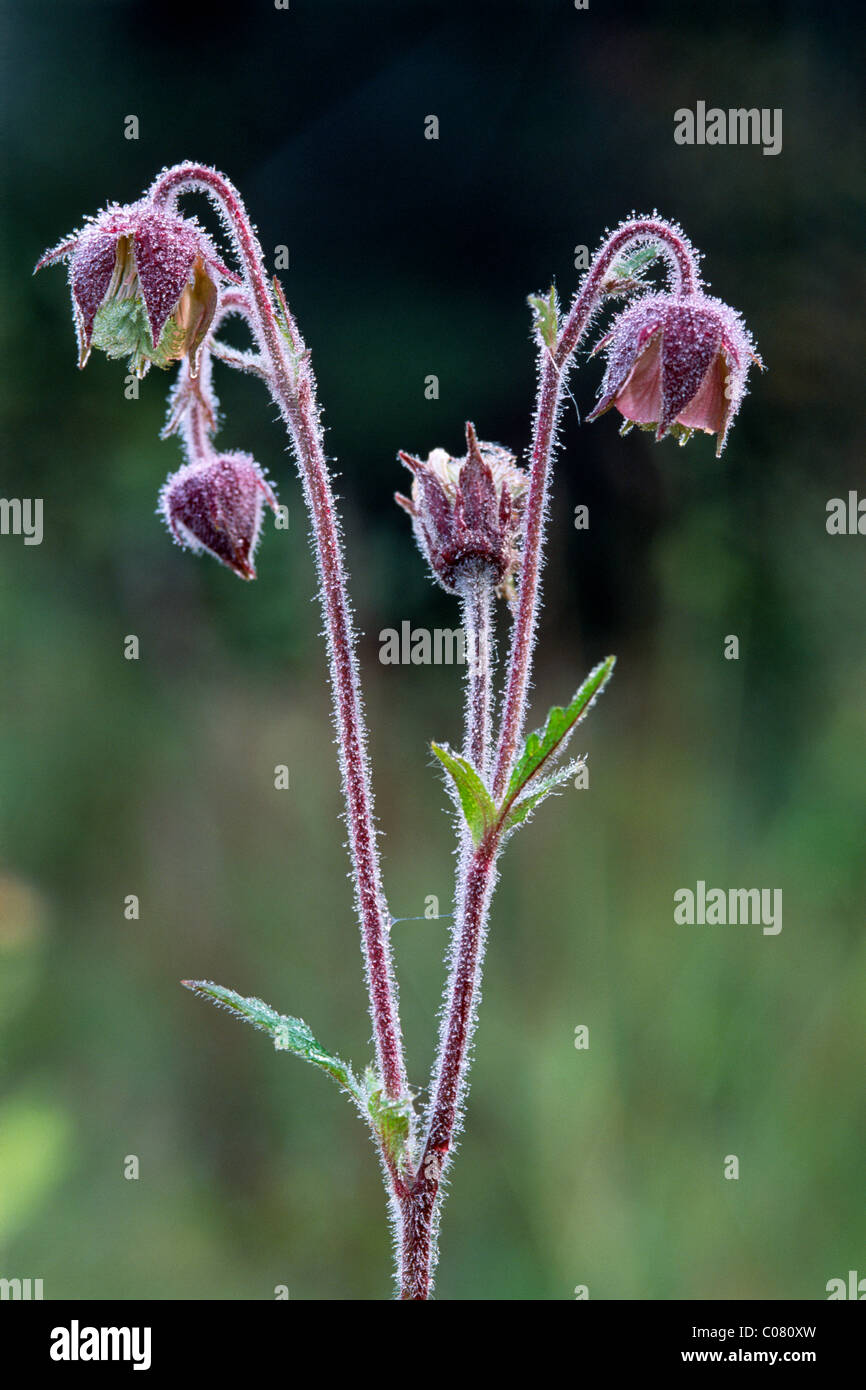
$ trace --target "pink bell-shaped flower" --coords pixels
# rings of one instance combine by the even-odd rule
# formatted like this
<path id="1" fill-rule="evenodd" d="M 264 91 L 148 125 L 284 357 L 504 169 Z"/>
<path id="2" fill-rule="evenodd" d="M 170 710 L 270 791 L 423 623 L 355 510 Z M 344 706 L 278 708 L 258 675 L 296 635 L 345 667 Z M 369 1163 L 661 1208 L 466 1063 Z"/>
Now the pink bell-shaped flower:
<path id="1" fill-rule="evenodd" d="M 719 300 L 697 292 L 689 295 L 651 294 L 639 299 L 617 317 L 612 328 L 595 349 L 607 351 L 607 364 L 598 403 L 587 419 L 594 420 L 615 405 L 624 418 L 624 433 L 634 425 L 654 430 L 657 441 L 671 432 L 684 444 L 696 429 L 717 436 L 717 456 L 721 453 L 729 429 L 743 399 L 750 361 L 762 365 L 740 315 Z"/>

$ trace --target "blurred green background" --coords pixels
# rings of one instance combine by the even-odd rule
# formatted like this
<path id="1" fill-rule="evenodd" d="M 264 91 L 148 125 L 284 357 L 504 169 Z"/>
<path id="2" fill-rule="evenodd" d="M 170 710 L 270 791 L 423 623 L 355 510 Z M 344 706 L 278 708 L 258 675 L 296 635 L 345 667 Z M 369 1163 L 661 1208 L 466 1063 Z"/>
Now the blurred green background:
<path id="1" fill-rule="evenodd" d="M 620 655 L 614 683 L 581 734 L 592 786 L 549 805 L 509 847 L 495 901 L 467 1124 L 443 1221 L 440 1298 L 567 1299 L 584 1283 L 593 1298 L 824 1298 L 828 1279 L 866 1268 L 864 1196 L 864 538 L 826 535 L 826 501 L 865 487 L 861 17 L 857 7 L 800 3 L 699 7 L 680 4 L 387 4 L 87 3 L 6 5 L 3 496 L 44 498 L 44 544 L 1 538 L 2 874 L 0 881 L 0 1276 L 44 1278 L 45 1297 L 270 1299 L 280 1283 L 297 1299 L 389 1297 L 391 1252 L 378 1169 L 367 1136 L 336 1087 L 179 987 L 181 977 L 208 977 L 305 1017 L 322 1041 L 363 1066 L 370 1048 L 305 516 L 276 414 L 255 382 L 218 369 L 226 447 L 248 449 L 269 470 L 292 516 L 288 534 L 267 529 L 254 586 L 173 546 L 153 508 L 162 478 L 180 462 L 176 442 L 158 442 L 169 378 L 153 370 L 135 402 L 124 400 L 124 366 L 95 357 L 80 375 L 62 273 L 29 274 L 40 252 L 108 200 L 132 200 L 164 164 L 191 157 L 221 166 L 243 191 L 267 252 L 289 245 L 288 293 L 315 359 L 341 497 L 359 623 L 389 901 L 396 917 L 422 914 L 428 894 L 451 906 L 451 830 L 428 741 L 460 737 L 460 672 L 379 664 L 381 628 L 456 626 L 450 600 L 431 586 L 391 493 L 406 484 L 395 450 L 460 449 L 462 425 L 525 451 L 535 383 L 525 296 L 550 284 L 571 295 L 574 253 L 634 208 L 678 218 L 701 249 L 711 290 L 743 311 L 765 359 L 720 462 L 703 436 L 683 450 L 638 434 L 620 440 L 613 417 L 581 428 L 601 373 L 596 361 L 573 375 L 555 481 L 534 723 L 608 650 Z M 448 923 L 408 920 L 393 929 L 412 1080 L 423 1088 L 430 1067 Z M 784 109 L 784 152 L 674 145 L 673 111 L 695 103 Z M 784 928 L 675 926 L 673 892 L 696 884 L 783 889 Z M 291 790 L 274 791 L 274 764 L 290 765 Z M 740 661 L 723 660 L 725 635 L 740 636 Z M 723 1180 L 725 1155 L 740 1157 L 740 1181 Z M 589 532 L 571 525 L 577 503 L 590 506 Z M 441 119 L 438 143 L 422 138 L 428 113 Z M 140 637 L 140 661 L 122 658 L 129 633 Z M 139 116 L 139 141 L 123 139 L 126 115 Z M 589 1051 L 573 1048 L 576 1025 L 590 1027 Z M 426 374 L 439 375 L 440 399 L 424 399 Z M 140 896 L 140 920 L 123 918 L 129 893 Z M 129 1154 L 140 1158 L 139 1181 L 122 1176 Z"/>

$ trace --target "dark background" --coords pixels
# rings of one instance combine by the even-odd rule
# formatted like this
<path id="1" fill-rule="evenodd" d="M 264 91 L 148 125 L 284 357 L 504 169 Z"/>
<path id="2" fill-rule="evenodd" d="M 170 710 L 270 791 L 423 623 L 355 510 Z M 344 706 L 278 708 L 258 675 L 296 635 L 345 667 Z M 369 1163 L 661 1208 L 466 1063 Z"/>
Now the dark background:
<path id="1" fill-rule="evenodd" d="M 862 1187 L 864 708 L 863 537 L 826 535 L 826 501 L 864 487 L 863 34 L 858 8 L 831 4 L 505 4 L 181 3 L 5 4 L 4 496 L 44 498 L 44 544 L 0 537 L 2 877 L 0 881 L 0 1276 L 44 1278 L 46 1298 L 270 1298 L 277 1283 L 299 1298 L 386 1298 L 391 1252 L 376 1161 L 361 1126 L 331 1083 L 180 989 L 183 976 L 209 977 L 305 1017 L 323 1042 L 362 1065 L 370 1052 L 305 516 L 276 415 L 257 383 L 217 368 L 226 447 L 248 449 L 268 469 L 292 515 L 289 533 L 266 532 L 255 586 L 173 546 L 154 510 L 161 479 L 180 462 L 175 441 L 159 442 L 169 376 L 152 370 L 135 402 L 124 400 L 124 366 L 96 355 L 80 375 L 62 273 L 29 274 L 41 251 L 109 200 L 132 201 L 161 167 L 187 157 L 220 166 L 242 190 L 266 252 L 289 245 L 288 295 L 312 350 L 344 507 L 392 912 L 419 915 L 429 893 L 451 906 L 451 829 L 428 741 L 460 737 L 460 673 L 447 668 L 381 666 L 380 629 L 457 626 L 449 598 L 431 586 L 391 493 L 406 483 L 395 450 L 460 449 L 463 421 L 522 453 L 528 444 L 534 377 L 526 296 L 555 282 L 566 300 L 577 282 L 572 257 L 635 208 L 679 219 L 702 252 L 710 290 L 743 311 L 765 360 L 720 461 L 704 436 L 684 448 L 618 435 L 613 416 L 581 428 L 601 374 L 596 361 L 574 374 L 556 471 L 534 723 L 608 650 L 620 656 L 614 683 L 581 735 L 592 786 L 546 807 L 509 848 L 494 909 L 468 1121 L 443 1222 L 440 1297 L 563 1299 L 586 1283 L 592 1298 L 824 1298 L 826 1280 L 865 1266 Z M 429 1075 L 447 922 L 408 921 L 393 928 L 413 1082 Z M 784 109 L 784 149 L 675 146 L 673 112 L 696 103 Z M 696 884 L 784 889 L 784 928 L 675 926 L 672 893 Z M 274 764 L 290 765 L 291 791 L 273 790 Z M 573 530 L 575 504 L 590 506 L 590 531 Z M 725 635 L 740 636 L 740 661 L 722 659 Z M 740 1157 L 740 1181 L 723 1180 L 725 1155 Z M 141 639 L 140 661 L 122 659 L 128 633 Z M 590 1026 L 590 1051 L 574 1051 L 576 1025 Z M 428 113 L 440 117 L 439 142 L 422 138 Z M 122 915 L 128 893 L 140 895 L 140 921 Z M 424 399 L 426 374 L 440 376 L 439 401 Z M 123 139 L 126 115 L 139 116 L 139 141 Z M 122 1177 L 128 1154 L 141 1160 L 137 1183 Z"/>

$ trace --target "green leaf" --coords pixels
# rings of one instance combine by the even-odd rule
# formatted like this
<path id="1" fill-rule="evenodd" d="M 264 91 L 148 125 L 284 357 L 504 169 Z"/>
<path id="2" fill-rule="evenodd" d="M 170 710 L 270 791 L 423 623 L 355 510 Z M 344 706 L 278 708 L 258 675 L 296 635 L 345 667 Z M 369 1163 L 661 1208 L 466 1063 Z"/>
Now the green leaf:
<path id="1" fill-rule="evenodd" d="M 534 326 L 548 347 L 553 349 L 556 343 L 558 332 L 558 314 L 556 300 L 555 288 L 551 286 L 548 297 L 530 295 L 527 300 L 534 312 L 535 319 Z"/>
<path id="2" fill-rule="evenodd" d="M 381 1079 L 373 1067 L 368 1067 L 365 1073 L 364 1086 L 367 1114 L 374 1131 L 380 1138 L 384 1149 L 388 1156 L 398 1167 L 402 1167 L 407 1157 L 408 1142 L 410 1133 L 411 1103 L 408 1099 L 394 1099 L 387 1096 Z"/>
<path id="3" fill-rule="evenodd" d="M 566 767 L 559 769 L 549 777 L 534 785 L 534 790 L 513 802 L 502 820 L 503 833 L 507 832 L 525 820 L 530 813 L 545 799 L 572 778 L 583 765 L 583 761 L 579 759 L 569 763 Z"/>
<path id="4" fill-rule="evenodd" d="M 168 368 L 181 352 L 185 334 L 171 315 L 166 321 L 158 345 L 154 346 L 150 332 L 149 322 L 143 299 L 136 297 L 124 300 L 109 300 L 99 308 L 94 321 L 91 342 L 92 347 L 105 351 L 110 358 L 129 357 L 131 369 L 140 373 L 147 362 L 151 362 L 161 368 Z"/>
<path id="5" fill-rule="evenodd" d="M 511 776 L 500 813 L 510 811 L 512 803 L 531 779 L 557 754 L 563 750 L 567 741 L 577 724 L 587 712 L 610 678 L 616 659 L 612 655 L 593 669 L 566 708 L 555 706 L 550 710 L 544 728 L 530 734 Z"/>
<path id="6" fill-rule="evenodd" d="M 317 1066 L 333 1077 L 343 1089 L 349 1092 L 362 1108 L 366 1110 L 366 1098 L 351 1068 L 339 1058 L 330 1054 L 318 1043 L 308 1025 L 302 1019 L 281 1015 L 258 998 L 242 996 L 210 981 L 182 981 L 185 987 L 216 1005 L 227 1009 L 237 1017 L 268 1033 L 277 1051 L 286 1051 Z"/>
<path id="7" fill-rule="evenodd" d="M 433 743 L 431 748 L 447 770 L 457 791 L 466 823 L 475 845 L 479 844 L 488 830 L 495 822 L 497 813 L 493 800 L 477 772 L 467 760 L 446 747 Z"/>
<path id="8" fill-rule="evenodd" d="M 615 296 L 629 293 L 648 284 L 643 273 L 662 252 L 657 243 L 648 243 L 617 259 L 609 271 L 604 286 L 605 293 L 610 296 Z"/>
<path id="9" fill-rule="evenodd" d="M 636 249 L 616 262 L 612 271 L 619 276 L 626 278 L 639 275 L 646 268 L 662 253 L 658 244 L 651 242 Z"/>

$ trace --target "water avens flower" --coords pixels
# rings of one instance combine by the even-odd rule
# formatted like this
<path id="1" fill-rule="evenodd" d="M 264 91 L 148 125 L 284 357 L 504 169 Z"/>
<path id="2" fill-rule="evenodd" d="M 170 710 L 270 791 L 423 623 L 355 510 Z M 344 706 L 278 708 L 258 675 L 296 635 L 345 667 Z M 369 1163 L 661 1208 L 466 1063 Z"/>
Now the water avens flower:
<path id="1" fill-rule="evenodd" d="M 594 351 L 606 350 L 607 364 L 598 403 L 587 419 L 592 421 L 614 406 L 624 416 L 624 433 L 634 425 L 654 430 L 658 441 L 670 432 L 684 444 L 696 429 L 717 436 L 717 456 L 721 453 L 730 427 L 745 394 L 746 379 L 750 362 L 762 365 L 740 315 L 719 300 L 697 292 L 686 296 L 647 294 L 622 312 Z"/>
<path id="2" fill-rule="evenodd" d="M 456 459 L 442 449 L 434 449 L 424 461 L 402 452 L 398 456 L 414 475 L 411 498 L 395 493 L 395 500 L 411 516 L 416 540 L 439 583 L 449 592 L 459 592 L 464 576 L 486 572 L 492 585 L 507 596 L 512 593 L 514 577 L 519 567 L 519 540 L 527 481 L 526 473 L 516 465 L 514 455 L 501 446 L 477 440 L 473 425 L 466 424 L 467 454 Z"/>
<path id="3" fill-rule="evenodd" d="M 207 980 L 186 980 L 187 987 L 268 1033 L 277 1049 L 314 1064 L 336 1081 L 369 1126 L 381 1163 L 395 1239 L 399 1297 L 426 1301 L 432 1291 L 443 1197 L 464 1115 L 490 908 L 504 845 L 553 793 L 573 782 L 577 764 L 564 758 L 572 735 L 610 680 L 615 657 L 600 662 L 564 705 L 554 705 L 536 731 L 527 732 L 527 700 L 533 677 L 551 474 L 570 368 L 594 318 L 615 298 L 643 291 L 645 269 L 662 259 L 667 293 L 644 295 L 618 316 L 603 343 L 609 360 L 596 416 L 615 405 L 630 424 L 683 435 L 696 428 L 716 434 L 720 450 L 743 395 L 749 360 L 758 360 L 739 315 L 701 292 L 697 256 L 680 228 L 654 214 L 631 218 L 606 235 L 563 317 L 555 293 L 533 298 L 538 390 L 525 471 L 503 447 L 479 441 L 471 424 L 462 458 L 435 449 L 426 460 L 399 455 L 414 476 L 410 497 L 399 497 L 436 581 L 460 600 L 467 649 L 462 753 L 442 742 L 431 747 L 451 787 L 458 852 L 442 1026 L 423 1112 L 408 1079 L 393 961 L 391 918 L 383 883 L 365 713 L 339 521 L 325 450 L 315 379 L 308 350 L 278 280 L 268 276 L 252 223 L 236 188 L 225 176 L 203 164 L 182 163 L 162 172 L 139 204 L 111 207 L 40 261 L 40 265 L 67 258 L 82 364 L 93 343 L 114 355 L 129 353 L 138 371 L 182 358 L 165 434 L 178 434 L 188 462 L 163 487 L 159 506 L 177 543 L 210 554 L 246 580 L 254 577 L 253 559 L 266 505 L 276 508 L 275 494 L 249 454 L 216 451 L 212 440 L 221 421 L 210 375 L 214 360 L 264 381 L 288 431 L 310 515 L 326 640 L 354 890 L 375 1050 L 374 1063 L 359 1071 L 319 1043 L 304 1020 Z M 218 211 L 243 278 L 237 290 L 197 225 L 177 214 L 178 199 L 192 193 L 207 195 Z M 511 598 L 509 653 L 496 700 L 494 589 Z M 241 352 L 219 338 L 218 329 L 227 314 L 241 315 L 251 335 L 251 350 Z"/>
<path id="4" fill-rule="evenodd" d="M 35 270 L 66 259 L 79 349 L 79 365 L 84 367 L 94 345 L 112 358 L 129 356 L 131 369 L 143 378 L 152 363 L 163 368 L 188 355 L 194 373 L 197 353 L 214 316 L 221 281 L 237 282 L 237 277 L 223 265 L 209 239 L 193 220 L 165 212 L 144 199 L 128 206 L 111 205 L 76 233 L 43 255 Z"/>
<path id="5" fill-rule="evenodd" d="M 207 551 L 242 578 L 252 581 L 256 576 L 253 559 L 261 531 L 265 504 L 276 510 L 276 499 L 260 467 L 250 455 L 234 451 L 215 456 L 211 461 L 190 463 L 168 478 L 160 494 L 159 508 L 177 543 L 196 552 Z"/>

